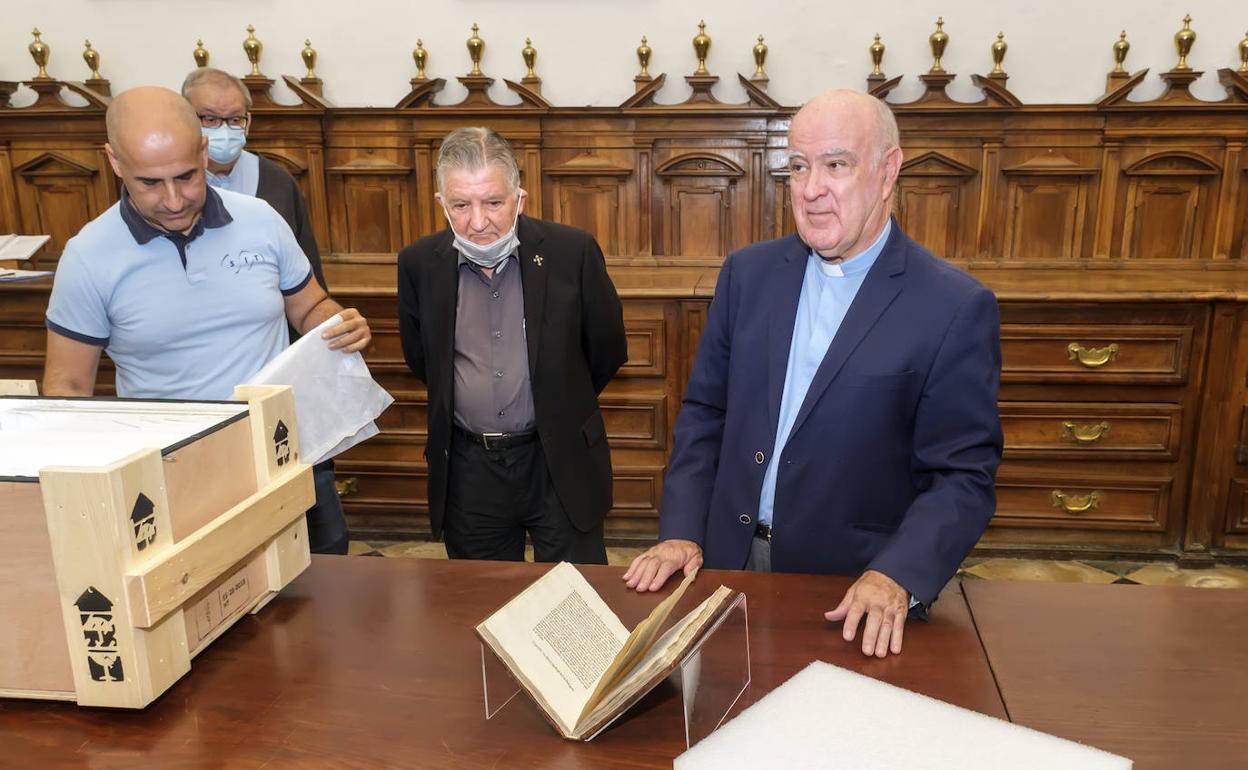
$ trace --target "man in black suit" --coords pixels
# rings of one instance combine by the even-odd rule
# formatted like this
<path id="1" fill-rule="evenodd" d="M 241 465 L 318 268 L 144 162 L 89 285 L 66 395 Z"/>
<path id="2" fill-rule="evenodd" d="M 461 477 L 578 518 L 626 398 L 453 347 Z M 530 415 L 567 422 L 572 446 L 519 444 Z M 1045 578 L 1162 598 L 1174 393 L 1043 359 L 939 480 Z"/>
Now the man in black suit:
<path id="1" fill-rule="evenodd" d="M 476 127 L 453 130 L 442 142 L 437 165 L 438 199 L 451 227 L 406 247 L 398 256 L 398 301 L 402 345 L 408 366 L 428 388 L 428 500 L 434 537 L 443 537 L 450 558 L 522 560 L 526 533 L 532 538 L 536 561 L 606 562 L 602 523 L 613 502 L 611 461 L 597 395 L 628 357 L 621 305 L 594 237 L 584 231 L 522 216 L 526 193 L 519 186 L 519 166 L 507 142 L 490 129 Z"/>

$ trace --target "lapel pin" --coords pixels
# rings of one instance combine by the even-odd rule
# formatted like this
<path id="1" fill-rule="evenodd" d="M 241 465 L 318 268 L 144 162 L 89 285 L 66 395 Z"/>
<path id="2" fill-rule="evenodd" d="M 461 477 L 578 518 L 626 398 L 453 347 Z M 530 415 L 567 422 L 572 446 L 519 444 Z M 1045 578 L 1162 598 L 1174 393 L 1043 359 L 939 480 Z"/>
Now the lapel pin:
<path id="1" fill-rule="evenodd" d="M 538 267 L 542 266 L 543 258 L 540 254 L 533 257 L 533 261 Z"/>

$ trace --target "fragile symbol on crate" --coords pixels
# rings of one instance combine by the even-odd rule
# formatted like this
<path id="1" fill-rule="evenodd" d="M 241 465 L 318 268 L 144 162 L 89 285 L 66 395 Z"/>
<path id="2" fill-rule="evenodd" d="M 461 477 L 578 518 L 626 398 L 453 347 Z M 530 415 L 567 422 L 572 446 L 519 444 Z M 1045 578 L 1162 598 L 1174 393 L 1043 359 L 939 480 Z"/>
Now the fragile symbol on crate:
<path id="1" fill-rule="evenodd" d="M 93 586 L 82 593 L 74 604 L 78 611 L 87 650 L 89 672 L 93 681 L 118 682 L 125 681 L 112 612 L 113 603 Z"/>
<path id="2" fill-rule="evenodd" d="M 142 551 L 155 540 L 157 533 L 153 502 L 144 494 L 140 493 L 132 510 L 131 519 L 134 541 L 137 550 Z"/>
<path id="3" fill-rule="evenodd" d="M 289 441 L 289 430 L 282 420 L 278 420 L 273 437 L 275 450 L 276 460 L 279 467 L 290 461 L 291 457 L 291 451 Z"/>

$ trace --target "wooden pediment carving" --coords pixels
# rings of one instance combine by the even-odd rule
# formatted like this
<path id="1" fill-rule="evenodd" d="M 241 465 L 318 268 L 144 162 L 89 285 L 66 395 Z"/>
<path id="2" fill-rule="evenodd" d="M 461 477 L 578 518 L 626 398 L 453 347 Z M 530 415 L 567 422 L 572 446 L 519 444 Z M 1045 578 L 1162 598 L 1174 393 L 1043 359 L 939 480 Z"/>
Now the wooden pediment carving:
<path id="1" fill-rule="evenodd" d="M 263 150 L 254 150 L 257 154 L 275 162 L 293 176 L 297 177 L 303 174 L 307 171 L 307 165 L 298 159 L 281 154 L 276 152 Z"/>
<path id="2" fill-rule="evenodd" d="M 1022 163 L 1002 169 L 1002 173 L 1008 175 L 1042 175 L 1065 176 L 1091 176 L 1099 173 L 1096 168 L 1084 166 L 1065 156 L 1052 154 L 1045 154 L 1030 158 Z"/>
<path id="3" fill-rule="evenodd" d="M 978 174 L 978 170 L 957 161 L 935 151 L 928 151 L 903 163 L 900 172 L 902 176 L 932 176 L 955 177 L 970 177 Z"/>
<path id="4" fill-rule="evenodd" d="M 559 165 L 545 169 L 544 173 L 549 176 L 590 176 L 629 177 L 633 172 L 633 168 L 616 164 L 608 159 L 589 151 L 574 157 Z"/>
<path id="5" fill-rule="evenodd" d="M 328 168 L 326 173 L 340 175 L 364 175 L 403 176 L 411 173 L 411 168 L 386 159 L 366 156 L 355 158 L 344 164 Z"/>
<path id="6" fill-rule="evenodd" d="M 1123 169 L 1124 173 L 1131 176 L 1206 176 L 1220 174 L 1220 167 L 1213 162 L 1194 152 L 1176 150 L 1157 153 L 1146 157 Z"/>
<path id="7" fill-rule="evenodd" d="M 745 175 L 744 169 L 730 159 L 718 155 L 703 153 L 690 153 L 672 158 L 660 165 L 655 172 L 659 177 L 692 177 L 705 176 L 738 178 Z"/>
<path id="8" fill-rule="evenodd" d="M 55 151 L 48 151 L 16 167 L 14 171 L 28 178 L 47 177 L 92 177 L 97 173 L 98 169 Z"/>

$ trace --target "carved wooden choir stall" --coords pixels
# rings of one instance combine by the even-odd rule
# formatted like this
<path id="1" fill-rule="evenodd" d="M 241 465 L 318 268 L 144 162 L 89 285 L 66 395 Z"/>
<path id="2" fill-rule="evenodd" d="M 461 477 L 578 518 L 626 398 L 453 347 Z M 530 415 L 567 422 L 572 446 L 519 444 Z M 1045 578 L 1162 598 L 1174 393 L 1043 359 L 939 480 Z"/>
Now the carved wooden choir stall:
<path id="1" fill-rule="evenodd" d="M 1240 67 L 1215 73 L 1227 93 L 1221 101 L 1199 101 L 1187 89 L 1201 75 L 1185 62 L 1196 36 L 1187 20 L 1175 38 L 1179 62 L 1161 75 L 1167 90 L 1148 103 L 1127 99 L 1149 70 L 1128 72 L 1126 32 L 1117 40 L 1104 95 L 1092 104 L 1025 105 L 1007 89 L 1004 35 L 990 45 L 992 70 L 970 77 L 984 96 L 978 103 L 956 102 L 945 90 L 955 76 L 940 65 L 950 38 L 940 22 L 928 41 L 934 58 L 917 101 L 895 104 L 905 157 L 896 198 L 898 221 L 913 238 L 976 275 L 996 292 L 1001 302 L 1004 367 L 1000 406 L 1006 437 L 996 518 L 980 545 L 981 552 L 1177 557 L 1186 564 L 1248 555 L 1248 244 L 1248 39 L 1239 43 Z M 693 41 L 697 62 L 684 103 L 661 102 L 666 75 L 649 73 L 650 48 L 643 37 L 633 92 L 616 107 L 556 107 L 543 98 L 532 41 L 521 50 L 526 76 L 504 82 L 513 103 L 496 103 L 480 64 L 484 41 L 474 24 L 462 103 L 438 101 L 446 80 L 426 75 L 434 55 L 418 40 L 410 92 L 392 108 L 336 108 L 325 99 L 310 41 L 302 51 L 307 76 L 282 78 L 300 103 L 276 103 L 260 66 L 261 45 L 250 28 L 244 48 L 253 66 L 245 81 L 255 102 L 250 146 L 294 174 L 309 202 L 332 294 L 370 317 L 375 337 L 367 358 L 373 373 L 398 401 L 381 419 L 382 434 L 339 457 L 338 476 L 354 533 L 410 536 L 428 530 L 424 492 L 425 393 L 403 364 L 396 321 L 395 252 L 446 224 L 434 200 L 434 165 L 441 136 L 464 124 L 490 124 L 510 140 L 520 158 L 529 214 L 586 228 L 597 236 L 625 305 L 630 360 L 601 397 L 615 468 L 615 507 L 607 523 L 608 538 L 653 539 L 672 429 L 722 257 L 734 248 L 794 231 L 787 189 L 786 132 L 794 110 L 769 97 L 763 37 L 753 46 L 754 74 L 737 76 L 747 101 L 723 104 L 705 60 L 712 42 L 703 24 Z M 22 84 L 38 96 L 28 107 L 9 104 L 20 84 L 0 80 L 0 232 L 52 234 L 35 266 L 51 268 L 68 237 L 118 199 L 118 186 L 102 151 L 110 84 L 99 75 L 100 54 L 87 45 L 88 81 L 61 81 L 48 74 L 49 47 L 36 34 L 30 50 L 40 71 Z M 49 281 L 0 286 L 0 378 L 40 376 Z M 884 44 L 876 36 L 866 88 L 884 98 L 903 78 L 883 73 Z M 113 373 L 104 362 L 100 388 L 107 393 Z M 200 43 L 193 57 L 203 67 L 210 56 Z"/>

